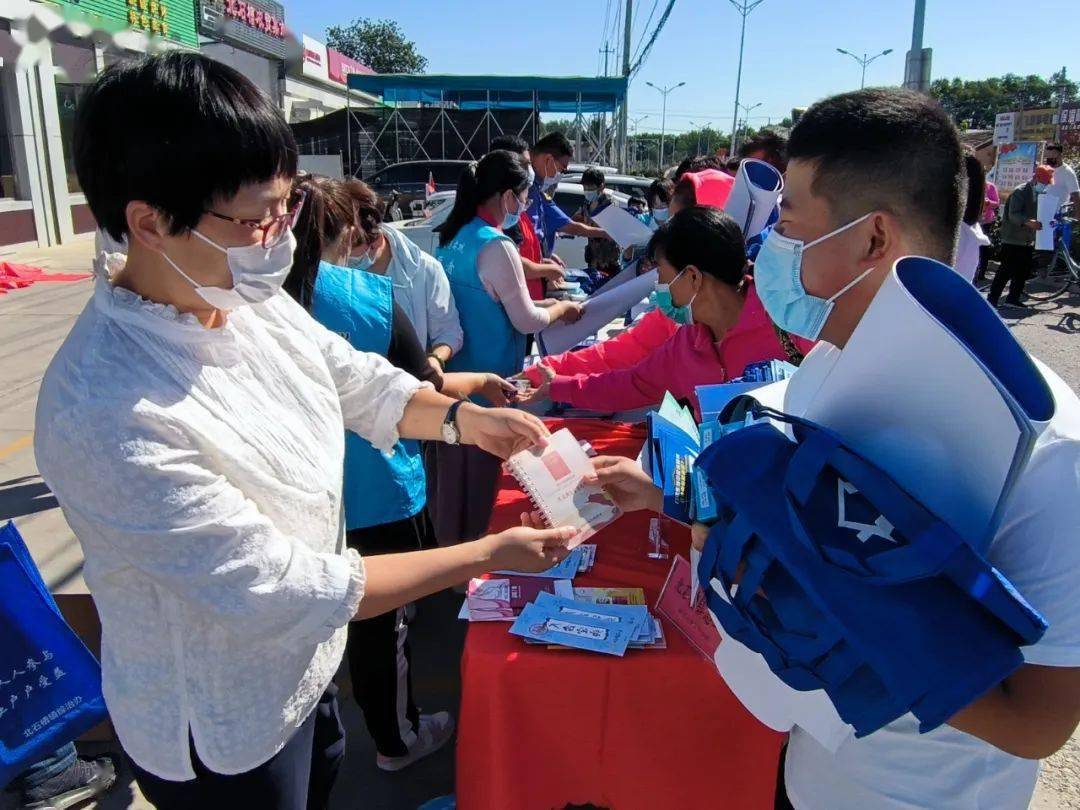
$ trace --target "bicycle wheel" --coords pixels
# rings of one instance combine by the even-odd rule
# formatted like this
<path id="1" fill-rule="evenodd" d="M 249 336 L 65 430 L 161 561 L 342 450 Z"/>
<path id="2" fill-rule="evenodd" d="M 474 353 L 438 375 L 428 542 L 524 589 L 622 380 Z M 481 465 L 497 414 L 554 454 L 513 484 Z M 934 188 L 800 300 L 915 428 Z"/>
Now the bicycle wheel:
<path id="1" fill-rule="evenodd" d="M 1070 266 L 1068 258 L 1061 253 L 1063 249 L 1059 247 L 1055 252 L 1049 264 L 1044 267 L 1035 270 L 1025 286 L 1025 296 L 1038 301 L 1050 300 L 1059 296 L 1065 292 L 1075 278 Z"/>

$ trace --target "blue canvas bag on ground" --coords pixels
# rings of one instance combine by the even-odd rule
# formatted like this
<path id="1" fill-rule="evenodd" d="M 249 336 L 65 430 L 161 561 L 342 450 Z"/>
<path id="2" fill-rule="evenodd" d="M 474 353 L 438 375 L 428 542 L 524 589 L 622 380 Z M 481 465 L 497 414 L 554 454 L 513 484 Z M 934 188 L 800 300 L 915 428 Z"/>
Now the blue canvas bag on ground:
<path id="1" fill-rule="evenodd" d="M 753 415 L 791 424 L 795 442 L 769 422 L 759 422 L 722 437 L 702 452 L 696 464 L 706 475 L 718 504 L 719 521 L 711 530 L 697 570 L 702 584 L 717 579 L 726 594 L 705 586 L 708 605 L 728 634 L 763 656 L 772 671 L 788 685 L 802 691 L 825 689 L 842 719 L 863 737 L 910 711 L 918 717 L 922 732 L 936 727 L 1005 678 L 1024 662 L 1019 646 L 1036 642 L 1046 630 L 1046 622 L 991 565 L 955 532 L 909 496 L 882 471 L 846 447 L 837 435 L 806 421 L 755 405 Z"/>
<path id="2" fill-rule="evenodd" d="M 107 718 L 107 713 L 101 690 L 101 676 L 99 664 L 63 619 L 14 524 L 10 522 L 0 530 L 0 785 L 5 785 L 25 769 Z"/>

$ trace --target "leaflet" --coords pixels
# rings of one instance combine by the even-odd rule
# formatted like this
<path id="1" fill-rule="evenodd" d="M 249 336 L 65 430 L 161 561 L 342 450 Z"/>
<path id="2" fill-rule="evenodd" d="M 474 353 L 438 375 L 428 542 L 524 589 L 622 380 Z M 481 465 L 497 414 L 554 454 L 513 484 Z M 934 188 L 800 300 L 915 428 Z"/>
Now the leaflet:
<path id="1" fill-rule="evenodd" d="M 585 617 L 571 617 L 555 613 L 533 602 L 525 607 L 522 613 L 509 629 L 510 633 L 521 636 L 528 640 L 586 650 L 620 657 L 624 655 L 633 635 L 634 625 L 627 621 L 601 621 Z"/>

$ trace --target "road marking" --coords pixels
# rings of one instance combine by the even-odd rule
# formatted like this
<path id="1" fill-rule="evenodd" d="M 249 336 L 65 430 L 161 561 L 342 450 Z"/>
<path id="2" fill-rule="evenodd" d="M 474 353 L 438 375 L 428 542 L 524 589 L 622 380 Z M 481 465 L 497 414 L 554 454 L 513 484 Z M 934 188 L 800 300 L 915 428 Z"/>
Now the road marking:
<path id="1" fill-rule="evenodd" d="M 21 438 L 4 448 L 0 448 L 0 460 L 10 455 L 29 446 L 32 442 L 32 434 Z"/>

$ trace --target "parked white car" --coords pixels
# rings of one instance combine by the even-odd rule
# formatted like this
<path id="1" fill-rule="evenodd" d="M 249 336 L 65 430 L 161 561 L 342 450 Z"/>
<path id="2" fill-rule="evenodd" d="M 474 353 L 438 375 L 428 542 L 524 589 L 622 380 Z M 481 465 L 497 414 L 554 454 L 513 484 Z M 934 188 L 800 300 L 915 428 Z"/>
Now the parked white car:
<path id="1" fill-rule="evenodd" d="M 445 221 L 453 207 L 454 190 L 435 193 L 425 204 L 425 217 L 386 223 L 389 227 L 396 228 L 425 251 L 434 254 L 438 244 L 438 235 L 434 230 Z M 569 268 L 581 268 L 585 266 L 584 253 L 587 242 L 586 238 L 557 234 L 554 252 Z M 554 202 L 570 217 L 584 204 L 584 193 L 581 184 L 559 182 L 554 195 Z M 627 195 L 614 191 L 609 191 L 618 205 L 625 208 L 628 201 Z"/>

